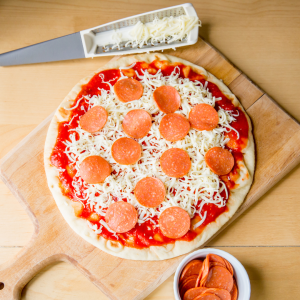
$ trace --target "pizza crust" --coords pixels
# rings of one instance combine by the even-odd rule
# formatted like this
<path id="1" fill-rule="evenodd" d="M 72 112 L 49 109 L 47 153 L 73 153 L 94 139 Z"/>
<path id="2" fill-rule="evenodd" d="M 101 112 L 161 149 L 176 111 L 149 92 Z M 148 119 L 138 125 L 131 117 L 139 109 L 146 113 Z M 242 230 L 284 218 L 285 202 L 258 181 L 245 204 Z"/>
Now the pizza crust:
<path id="1" fill-rule="evenodd" d="M 251 121 L 240 103 L 224 83 L 208 72 L 203 68 L 193 64 L 187 61 L 173 56 L 154 53 L 155 54 L 145 54 L 122 57 L 116 57 L 103 67 L 99 69 L 89 76 L 81 80 L 68 94 L 58 108 L 50 124 L 46 138 L 44 154 L 44 162 L 48 185 L 59 209 L 66 221 L 73 230 L 84 239 L 98 248 L 112 255 L 123 258 L 137 260 L 158 260 L 169 259 L 189 252 L 201 246 L 221 228 L 234 214 L 243 202 L 252 184 L 255 165 L 254 148 Z M 193 71 L 203 75 L 210 81 L 217 85 L 224 94 L 233 101 L 234 105 L 240 107 L 246 115 L 249 124 L 248 143 L 246 148 L 242 151 L 244 154 L 244 166 L 242 169 L 243 184 L 240 184 L 238 188 L 231 190 L 230 196 L 227 203 L 228 211 L 222 214 L 213 222 L 207 225 L 201 234 L 191 241 L 177 241 L 173 244 L 169 244 L 162 246 L 152 246 L 148 248 L 140 249 L 125 247 L 117 242 L 107 240 L 101 236 L 97 235 L 94 231 L 87 226 L 86 220 L 76 217 L 72 205 L 72 200 L 62 194 L 57 169 L 51 165 L 50 158 L 53 149 L 55 145 L 58 132 L 58 122 L 69 121 L 70 111 L 65 109 L 70 108 L 84 84 L 88 83 L 93 76 L 103 70 L 117 68 L 130 65 L 138 61 L 143 61 L 150 63 L 154 60 L 167 60 L 171 62 L 180 62 L 191 67 Z"/>

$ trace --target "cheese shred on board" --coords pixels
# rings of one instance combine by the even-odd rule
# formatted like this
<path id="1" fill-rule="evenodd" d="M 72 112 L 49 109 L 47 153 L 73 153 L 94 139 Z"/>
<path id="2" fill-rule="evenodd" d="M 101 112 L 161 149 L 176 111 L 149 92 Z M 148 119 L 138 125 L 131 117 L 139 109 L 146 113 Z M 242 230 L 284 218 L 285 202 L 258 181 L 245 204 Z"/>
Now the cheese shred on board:
<path id="1" fill-rule="evenodd" d="M 111 82 L 105 82 L 110 86 L 110 90 L 101 89 L 101 95 L 84 96 L 84 100 L 89 104 L 89 109 L 100 104 L 108 113 L 108 119 L 106 125 L 99 132 L 91 134 L 81 129 L 79 124 L 75 129 L 70 129 L 70 141 L 65 141 L 66 147 L 65 152 L 73 164 L 77 172 L 72 181 L 76 196 L 83 204 L 88 206 L 101 216 L 105 216 L 108 206 L 117 200 L 127 199 L 138 211 L 138 223 L 143 223 L 148 220 L 155 224 L 153 217 L 158 217 L 167 208 L 174 206 L 180 207 L 187 211 L 191 218 L 198 212 L 202 220 L 194 226 L 199 226 L 205 221 L 206 211 L 202 211 L 203 205 L 210 202 L 220 207 L 226 206 L 226 199 L 221 196 L 222 191 L 228 192 L 225 184 L 220 180 L 218 175 L 214 174 L 205 163 L 204 156 L 211 147 L 224 147 L 228 141 L 225 137 L 225 133 L 234 130 L 229 124 L 236 119 L 231 113 L 220 108 L 218 109 L 219 121 L 218 127 L 210 131 L 198 131 L 191 128 L 185 139 L 175 142 L 170 142 L 161 137 L 159 130 L 159 125 L 164 114 L 157 107 L 152 96 L 155 89 L 163 85 L 173 86 L 179 93 L 181 97 L 181 106 L 178 112 L 188 118 L 191 108 L 200 103 L 205 103 L 214 107 L 216 102 L 220 99 L 214 97 L 201 82 L 179 77 L 180 70 L 177 66 L 170 76 L 164 76 L 160 70 L 154 75 L 149 74 L 147 70 L 143 71 L 143 75 L 136 74 L 144 89 L 143 95 L 139 100 L 123 103 L 116 98 Z M 142 146 L 142 155 L 139 161 L 132 165 L 121 165 L 115 162 L 111 154 L 112 144 L 118 139 L 126 136 L 122 128 L 122 121 L 127 112 L 134 109 L 144 109 L 152 115 L 152 127 L 147 136 L 136 141 Z M 146 177 L 155 177 L 160 179 L 166 187 L 166 197 L 162 204 L 155 208 L 148 208 L 139 204 L 134 195 L 134 190 L 137 182 Z M 188 174 L 182 178 L 172 178 L 163 173 L 160 166 L 160 158 L 165 150 L 176 147 L 185 150 L 191 158 L 192 166 Z M 93 155 L 99 155 L 109 162 L 113 173 L 101 184 L 88 184 L 80 177 L 79 170 L 80 163 L 87 157 Z M 126 78 L 120 67 L 121 79 Z M 101 229 L 92 228 L 97 231 L 101 233 Z"/>
<path id="2" fill-rule="evenodd" d="M 192 29 L 196 26 L 200 26 L 200 20 L 196 17 L 191 17 L 183 15 L 176 17 L 165 17 L 162 19 L 155 18 L 152 22 L 144 24 L 140 21 L 129 31 L 130 40 L 125 39 L 120 32 L 116 31 L 112 34 L 112 39 L 115 43 L 114 48 L 120 48 L 120 42 L 127 41 L 125 47 L 130 45 L 133 47 L 141 47 L 149 42 L 153 45 L 159 43 L 165 43 L 170 44 L 170 43 L 184 39 Z"/>

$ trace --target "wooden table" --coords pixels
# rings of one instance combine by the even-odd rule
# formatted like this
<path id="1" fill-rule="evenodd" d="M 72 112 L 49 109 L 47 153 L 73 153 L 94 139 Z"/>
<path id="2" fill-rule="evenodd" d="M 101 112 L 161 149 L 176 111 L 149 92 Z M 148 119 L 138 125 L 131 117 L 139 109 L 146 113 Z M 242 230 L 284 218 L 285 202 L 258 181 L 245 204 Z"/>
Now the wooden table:
<path id="1" fill-rule="evenodd" d="M 300 71 L 300 8 L 299 1 L 219 1 L 193 1 L 193 3 L 203 24 L 200 34 L 218 49 L 274 99 L 297 120 L 300 121 Z M 299 200 L 300 166 L 298 166 L 259 201 L 215 239 L 210 246 L 222 249 L 236 256 L 245 266 L 251 279 L 252 289 L 252 299 L 297 299 L 300 292 L 299 278 L 300 250 Z M 99 62 L 108 61 L 109 57 L 95 59 L 48 63 L 35 65 L 0 68 L 0 159 L 54 110 L 73 86 L 82 78 L 97 68 Z M 21 1 L 12 0 L 0 2 L 0 53 L 8 51 L 139 13 L 182 3 L 181 1 L 106 1 L 94 0 L 47 1 Z M 104 295 L 68 263 L 58 263 L 50 266 L 34 278 L 23 291 L 22 299 L 61 299 L 107 299 Z M 30 220 L 17 201 L 4 184 L 0 181 L 0 264 L 13 256 L 29 241 L 33 231 L 33 227 Z M 172 276 L 146 299 L 173 299 Z"/>

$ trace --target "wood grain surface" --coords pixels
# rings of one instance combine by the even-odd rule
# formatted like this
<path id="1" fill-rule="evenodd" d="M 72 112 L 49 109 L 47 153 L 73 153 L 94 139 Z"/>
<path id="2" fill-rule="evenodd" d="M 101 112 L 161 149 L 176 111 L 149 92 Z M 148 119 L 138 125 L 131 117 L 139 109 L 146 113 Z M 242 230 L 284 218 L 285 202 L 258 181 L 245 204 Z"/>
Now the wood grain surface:
<path id="1" fill-rule="evenodd" d="M 241 69 L 293 116 L 300 121 L 299 84 L 300 50 L 299 31 L 299 1 L 289 1 L 197 1 L 193 2 L 203 23 L 201 34 L 229 58 L 237 67 Z M 298 167 L 270 191 L 257 203 L 212 242 L 209 246 L 220 247 L 237 256 L 245 266 L 250 275 L 254 299 L 286 299 L 299 296 L 300 291 L 297 282 L 299 275 L 294 269 L 299 260 L 300 230 L 297 220 L 300 210 L 298 190 L 300 171 Z M 38 124 L 51 113 L 76 82 L 90 72 L 97 68 L 97 59 L 6 68 L 0 68 L 0 157 L 2 157 Z M 180 3 L 179 1 L 152 1 L 148 3 L 114 1 L 69 1 L 71 2 L 2 1 L 0 9 L 0 51 L 4 52 L 131 15 Z M 49 268 L 30 283 L 23 292 L 23 299 L 83 299 L 88 296 L 101 299 L 101 293 L 89 282 L 66 263 L 60 263 Z M 29 240 L 33 231 L 32 223 L 19 204 L 4 185 L 0 182 L 0 261 L 3 262 L 19 251 Z M 147 299 L 174 298 L 170 279 Z M 279 141 L 281 136 L 275 136 Z"/>

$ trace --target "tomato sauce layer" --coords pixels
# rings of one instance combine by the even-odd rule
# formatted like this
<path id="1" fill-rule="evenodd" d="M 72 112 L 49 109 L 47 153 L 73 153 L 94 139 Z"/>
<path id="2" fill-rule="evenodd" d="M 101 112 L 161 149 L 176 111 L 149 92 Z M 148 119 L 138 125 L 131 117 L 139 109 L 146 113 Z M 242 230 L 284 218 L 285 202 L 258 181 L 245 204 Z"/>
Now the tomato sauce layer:
<path id="1" fill-rule="evenodd" d="M 73 106 L 80 102 L 70 113 L 69 121 L 59 123 L 57 140 L 50 158 L 52 164 L 60 170 L 59 177 L 63 194 L 72 200 L 78 202 L 74 189 L 72 185 L 72 180 L 76 172 L 72 167 L 71 162 L 65 152 L 66 144 L 65 146 L 64 141 L 70 140 L 70 135 L 75 132 L 69 130 L 78 127 L 78 122 L 80 118 L 88 108 L 88 103 L 82 97 L 86 95 L 91 96 L 101 94 L 100 89 L 110 90 L 110 85 L 104 82 L 109 82 L 113 86 L 121 75 L 119 69 L 112 69 L 103 71 L 95 75 L 87 84 L 83 85 L 81 90 L 74 102 Z M 230 111 L 234 115 L 236 120 L 230 124 L 239 134 L 232 130 L 225 135 L 230 139 L 226 146 L 232 153 L 235 159 L 235 165 L 230 173 L 219 178 L 225 183 L 227 189 L 227 194 L 224 189 L 221 195 L 227 203 L 230 190 L 236 187 L 235 181 L 238 177 L 239 169 L 237 162 L 244 159 L 241 151 L 246 147 L 248 139 L 248 121 L 242 109 L 235 107 L 231 100 L 226 97 L 214 83 L 207 82 L 207 87 L 213 96 L 220 99 L 216 101 L 215 110 L 220 108 Z M 165 237 L 157 226 L 153 226 L 153 222 L 147 221 L 142 224 L 138 224 L 131 230 L 125 233 L 115 235 L 103 227 L 100 235 L 107 239 L 118 242 L 128 247 L 143 248 L 153 246 L 160 246 L 169 243 L 173 243 L 177 240 Z M 155 74 L 160 68 L 164 76 L 168 76 L 174 71 L 175 67 L 179 70 L 181 78 L 188 78 L 193 81 L 199 81 L 204 85 L 206 81 L 203 75 L 194 72 L 191 68 L 180 63 L 171 63 L 164 61 L 153 61 L 152 63 L 138 62 L 130 69 L 123 69 L 122 71 L 125 76 L 132 77 L 138 80 L 135 71 L 142 75 L 142 70 L 147 70 L 151 74 Z M 214 204 L 205 204 L 202 209 L 202 213 L 206 211 L 207 215 L 205 220 L 200 226 L 195 229 L 191 225 L 191 230 L 184 236 L 178 240 L 190 241 L 200 234 L 208 224 L 215 221 L 218 216 L 228 210 L 227 206 L 219 207 Z M 89 205 L 84 205 L 81 209 L 78 216 L 88 220 L 93 224 L 97 224 L 98 228 L 100 227 L 100 220 L 105 218 L 98 216 L 95 219 L 95 212 L 90 209 Z M 202 219 L 197 213 L 191 221 L 193 226 Z M 158 222 L 157 217 L 152 220 L 157 224 Z"/>

